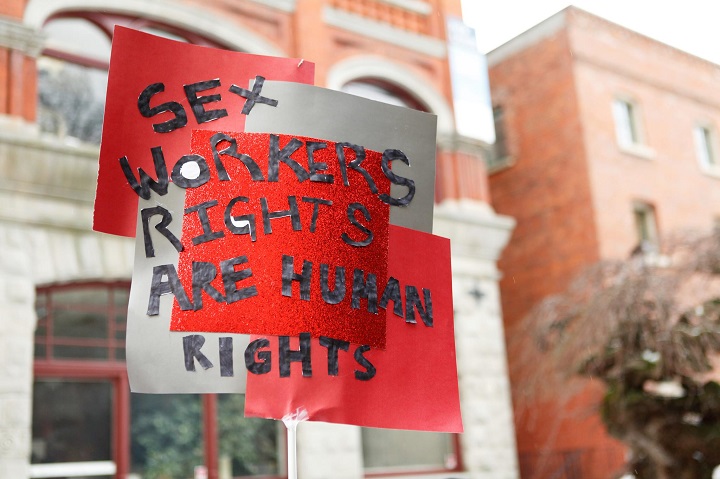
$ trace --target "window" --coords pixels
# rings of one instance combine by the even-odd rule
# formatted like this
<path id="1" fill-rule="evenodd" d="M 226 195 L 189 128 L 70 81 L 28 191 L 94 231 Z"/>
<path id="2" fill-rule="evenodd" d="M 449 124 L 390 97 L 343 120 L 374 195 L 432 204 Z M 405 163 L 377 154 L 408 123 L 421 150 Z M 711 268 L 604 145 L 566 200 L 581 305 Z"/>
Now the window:
<path id="1" fill-rule="evenodd" d="M 117 24 L 126 26 L 175 40 L 209 46 L 222 46 L 191 32 L 186 32 L 172 26 L 150 20 L 99 12 L 78 12 L 74 13 L 62 13 L 52 18 L 43 26 L 42 33 L 46 36 L 45 47 L 38 61 L 38 123 L 41 130 L 63 137 L 70 137 L 88 143 L 100 143 L 113 27 Z"/>
<path id="2" fill-rule="evenodd" d="M 89 21 L 79 18 L 58 18 L 47 23 L 43 29 L 47 47 L 38 61 L 38 122 L 41 130 L 63 137 L 72 137 L 88 143 L 99 143 L 101 132 L 111 42 L 108 34 Z"/>
<path id="3" fill-rule="evenodd" d="M 245 395 L 224 394 L 218 396 L 217 415 L 219 438 L 219 469 L 226 472 L 224 477 L 265 476 L 278 476 L 282 473 L 278 458 L 278 450 L 285 447 L 282 441 L 278 444 L 278 438 L 283 438 L 285 429 L 283 422 L 256 418 L 244 418 Z"/>
<path id="4" fill-rule="evenodd" d="M 207 464 L 205 457 L 205 437 L 208 420 L 217 424 L 217 463 L 221 478 L 233 478 L 259 476 L 271 477 L 280 475 L 278 456 L 278 428 L 282 423 L 270 420 L 244 417 L 244 395 L 233 394 L 229 395 L 167 394 L 131 394 L 131 472 L 138 478 L 192 478 L 195 467 Z M 208 407 L 216 410 L 215 416 L 208 415 Z M 216 406 L 209 406 L 208 401 L 216 402 Z"/>
<path id="5" fill-rule="evenodd" d="M 74 474 L 73 468 L 77 468 L 78 473 L 83 469 L 87 475 L 92 471 L 96 476 L 110 478 L 116 470 L 112 457 L 112 415 L 113 385 L 111 381 L 103 380 L 64 380 L 57 378 L 49 378 L 36 381 L 33 388 L 33 399 L 32 450 L 33 477 L 55 477 L 61 474 L 73 477 L 80 474 Z M 67 463 L 79 463 L 69 467 Z"/>
<path id="6" fill-rule="evenodd" d="M 488 173 L 492 173 L 510 166 L 514 164 L 508 148 L 507 132 L 506 123 L 507 119 L 505 111 L 500 105 L 493 107 L 493 115 L 495 134 L 495 142 L 493 146 L 493 150 L 491 154 L 487 155 L 488 161 Z"/>
<path id="7" fill-rule="evenodd" d="M 124 362 L 125 328 L 129 290 L 128 283 L 86 283 L 42 288 L 38 290 L 36 298 L 36 309 L 38 318 L 35 336 L 35 360 L 90 360 L 114 362 L 119 361 Z"/>
<path id="8" fill-rule="evenodd" d="M 460 469 L 458 453 L 457 435 L 442 433 L 362 428 L 363 461 L 366 473 L 386 474 L 396 472 L 431 472 L 454 471 Z"/>
<path id="9" fill-rule="evenodd" d="M 429 111 L 419 100 L 403 89 L 381 80 L 371 79 L 358 79 L 350 82 L 342 86 L 341 91 L 365 98 L 393 105 L 424 111 Z"/>
<path id="10" fill-rule="evenodd" d="M 103 282 L 58 285 L 39 288 L 36 295 L 36 312 L 38 320 L 35 333 L 32 440 L 31 445 L 31 477 L 83 477 L 88 476 L 110 478 L 127 472 L 122 463 L 123 449 L 123 437 L 127 437 L 127 426 L 120 421 L 127 413 L 127 383 L 124 359 L 124 342 L 129 286 L 127 282 L 101 283 Z"/>
<path id="11" fill-rule="evenodd" d="M 278 443 L 278 421 L 244 417 L 244 396 L 240 395 L 132 394 L 128 390 L 125 360 L 125 329 L 129 291 L 128 282 L 95 282 L 56 285 L 39 288 L 36 295 L 37 329 L 35 335 L 35 381 L 33 394 L 32 456 L 31 477 L 126 477 L 138 479 L 157 477 L 180 478 L 192 477 L 195 466 L 216 464 L 224 477 L 279 476 L 281 465 Z"/>
<path id="12" fill-rule="evenodd" d="M 714 129 L 708 126 L 696 126 L 693 131 L 697 157 L 702 169 L 709 172 L 718 172 L 720 168 L 719 160 L 717 156 L 717 139 Z"/>
<path id="13" fill-rule="evenodd" d="M 131 473 L 138 478 L 179 478 L 192 477 L 195 466 L 204 465 L 203 452 L 204 448 L 203 433 L 203 405 L 201 397 L 196 394 L 131 394 Z"/>
<path id="14" fill-rule="evenodd" d="M 615 122 L 616 135 L 618 143 L 622 147 L 631 147 L 644 144 L 639 125 L 639 120 L 638 109 L 635 103 L 627 100 L 619 99 L 615 99 L 613 103 L 613 114 Z"/>
<path id="15" fill-rule="evenodd" d="M 493 108 L 493 113 L 494 125 L 496 136 L 494 148 L 495 150 L 495 157 L 499 160 L 508 156 L 508 152 L 506 139 L 505 118 L 505 114 L 503 108 L 498 106 Z"/>
<path id="16" fill-rule="evenodd" d="M 645 202 L 638 201 L 633 204 L 633 214 L 636 231 L 637 247 L 638 252 L 643 253 L 652 253 L 657 252 L 658 248 L 659 237 L 657 227 L 655 209 L 653 205 Z"/>

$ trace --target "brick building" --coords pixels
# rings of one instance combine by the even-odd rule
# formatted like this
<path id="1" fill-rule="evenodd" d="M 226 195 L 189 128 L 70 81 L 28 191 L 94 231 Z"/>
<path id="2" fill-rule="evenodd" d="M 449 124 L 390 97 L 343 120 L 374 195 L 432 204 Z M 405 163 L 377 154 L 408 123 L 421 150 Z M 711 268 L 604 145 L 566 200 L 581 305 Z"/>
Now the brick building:
<path id="1" fill-rule="evenodd" d="M 97 169 L 99 131 L 113 24 L 120 24 L 192 43 L 262 54 L 302 58 L 316 63 L 316 85 L 383 98 L 438 115 L 438 171 L 435 233 L 452 238 L 454 301 L 462 408 L 466 432 L 460 436 L 365 429 L 317 423 L 302 424 L 298 431 L 300 476 L 306 478 L 414 477 L 514 479 L 517 475 L 496 263 L 514 225 L 512 219 L 497 215 L 490 209 L 484 160 L 489 145 L 459 135 L 455 124 L 445 19 L 460 14 L 459 0 L 5 0 L 0 7 L 0 285 L 0 477 L 18 479 L 33 477 L 192 477 L 194 465 L 206 464 L 211 479 L 258 475 L 281 478 L 284 474 L 283 432 L 273 423 L 242 420 L 242 396 L 130 395 L 124 365 L 124 325 L 133 255 L 132 240 L 91 232 L 92 208 Z"/>
<path id="2" fill-rule="evenodd" d="M 501 286 L 506 335 L 522 334 L 517 325 L 534 304 L 547 295 L 562 291 L 582 268 L 601 259 L 626 259 L 636 246 L 652 246 L 664 234 L 688 230 L 709 232 L 720 216 L 718 136 L 720 113 L 719 67 L 570 6 L 488 54 L 493 105 L 499 133 L 498 154 L 490 174 L 492 204 L 498 213 L 516 217 L 517 226 L 499 264 L 504 275 Z M 606 436 L 598 417 L 590 412 L 600 396 L 589 390 L 568 409 L 553 403 L 515 409 L 517 442 L 523 478 L 571 476 L 551 476 L 569 465 L 584 469 L 579 477 L 610 477 L 610 472 L 623 462 L 622 447 Z M 524 386 L 511 380 L 515 404 L 519 406 Z"/>

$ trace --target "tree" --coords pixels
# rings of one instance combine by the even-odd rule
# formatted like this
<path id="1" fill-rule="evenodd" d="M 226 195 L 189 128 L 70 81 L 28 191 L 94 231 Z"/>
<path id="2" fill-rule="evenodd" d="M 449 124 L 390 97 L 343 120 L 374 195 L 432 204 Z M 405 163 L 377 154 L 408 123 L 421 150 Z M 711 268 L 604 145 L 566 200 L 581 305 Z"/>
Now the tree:
<path id="1" fill-rule="evenodd" d="M 38 122 L 42 131 L 55 133 L 61 136 L 70 136 L 89 143 L 99 143 L 102 129 L 104 103 L 96 91 L 97 87 L 94 83 L 89 70 L 69 63 L 56 62 L 55 69 L 41 69 L 38 74 Z"/>
<path id="2" fill-rule="evenodd" d="M 511 339 L 511 351 L 523 351 L 515 373 L 529 385 L 530 399 L 562 390 L 572 394 L 579 388 L 564 387 L 578 377 L 601 379 L 605 387 L 599 413 L 609 433 L 630 448 L 628 472 L 638 478 L 669 479 L 710 479 L 714 468 L 720 465 L 720 304 L 720 234 L 702 238 L 678 238 L 666 242 L 668 246 L 660 253 L 637 253 L 625 261 L 603 261 L 582 272 L 563 293 L 547 298 L 524 319 L 521 330 L 532 333 Z"/>
<path id="3" fill-rule="evenodd" d="M 133 472 L 139 473 L 146 479 L 186 479 L 190 477 L 195 466 L 203 464 L 202 408 L 200 397 L 196 395 L 183 394 L 151 395 L 134 395 L 131 409 L 132 453 Z"/>
<path id="4" fill-rule="evenodd" d="M 271 476 L 279 474 L 278 461 L 278 428 L 282 426 L 278 421 L 244 416 L 245 395 L 219 395 L 218 414 L 218 425 L 220 440 L 220 454 L 231 461 L 231 470 L 233 477 L 255 475 L 262 475 Z"/>
<path id="5" fill-rule="evenodd" d="M 191 477 L 195 466 L 204 464 L 203 449 L 203 429 L 202 402 L 199 395 L 187 394 L 133 394 L 131 411 L 132 451 L 132 470 L 147 479 L 186 479 Z M 234 477 L 250 475 L 278 475 L 277 421 L 244 417 L 244 394 L 224 394 L 218 396 L 218 411 L 217 420 L 220 457 L 230 462 L 227 473 Z"/>

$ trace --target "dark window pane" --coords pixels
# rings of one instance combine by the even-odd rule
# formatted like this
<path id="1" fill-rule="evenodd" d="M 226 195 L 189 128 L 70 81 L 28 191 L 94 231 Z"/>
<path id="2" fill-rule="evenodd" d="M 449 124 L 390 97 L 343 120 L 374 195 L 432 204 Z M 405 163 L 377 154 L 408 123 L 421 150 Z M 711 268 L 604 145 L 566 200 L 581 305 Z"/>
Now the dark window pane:
<path id="1" fill-rule="evenodd" d="M 125 361 L 126 358 L 125 353 L 125 349 L 123 348 L 116 348 L 115 353 L 115 360 L 121 361 Z"/>
<path id="2" fill-rule="evenodd" d="M 33 394 L 32 463 L 78 462 L 111 460 L 111 410 L 112 386 L 110 382 L 73 382 L 49 380 L 39 380 L 35 382 Z"/>
<path id="3" fill-rule="evenodd" d="M 54 336 L 59 337 L 90 338 L 103 338 L 107 337 L 108 331 L 107 317 L 102 313 L 80 312 L 69 310 L 56 310 L 54 316 Z"/>
<path id="4" fill-rule="evenodd" d="M 40 344 L 35 344 L 34 355 L 37 358 L 44 358 L 46 355 L 47 350 L 45 346 Z"/>
<path id="5" fill-rule="evenodd" d="M 114 303 L 127 301 L 129 289 L 127 285 L 109 284 L 79 284 L 73 285 L 52 286 L 40 288 L 37 295 L 37 307 L 38 321 L 36 329 L 36 358 L 56 359 L 111 360 L 124 360 L 124 352 L 117 353 L 116 348 L 120 349 L 124 348 L 127 308 L 126 304 L 119 305 Z"/>
<path id="6" fill-rule="evenodd" d="M 53 306 L 70 305 L 104 305 L 108 303 L 109 293 L 107 287 L 85 287 L 79 286 L 75 288 L 68 288 L 56 289 L 52 291 L 52 296 Z"/>
<path id="7" fill-rule="evenodd" d="M 496 137 L 494 147 L 495 160 L 501 160 L 508 156 L 507 140 L 506 138 L 505 115 L 503 109 L 500 107 L 493 108 L 494 125 Z"/>
<path id="8" fill-rule="evenodd" d="M 118 330 L 123 330 L 123 332 L 126 328 L 127 311 L 123 311 L 123 313 L 116 316 L 115 321 L 115 329 Z"/>
<path id="9" fill-rule="evenodd" d="M 114 288 L 113 291 L 113 304 L 122 309 L 122 308 L 126 309 L 128 305 L 129 297 L 129 290 L 126 288 Z"/>
<path id="10" fill-rule="evenodd" d="M 108 352 L 107 348 L 103 347 L 71 346 L 54 345 L 53 348 L 53 356 L 58 359 L 97 359 L 108 360 Z"/>

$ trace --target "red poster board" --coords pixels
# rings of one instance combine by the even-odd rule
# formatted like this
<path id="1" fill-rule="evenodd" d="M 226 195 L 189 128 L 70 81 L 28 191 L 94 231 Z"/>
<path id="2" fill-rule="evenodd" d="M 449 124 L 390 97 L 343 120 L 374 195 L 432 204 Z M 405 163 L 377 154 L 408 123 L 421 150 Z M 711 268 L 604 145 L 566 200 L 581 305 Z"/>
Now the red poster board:
<path id="1" fill-rule="evenodd" d="M 371 427 L 462 433 L 454 339 L 449 240 L 401 227 L 390 226 L 389 275 L 398 279 L 405 299 L 405 286 L 411 285 L 432 291 L 433 327 L 428 326 L 417 316 L 414 324 L 393 314 L 389 305 L 387 315 L 387 347 L 385 351 L 373 349 L 359 353 L 366 362 L 356 359 L 358 345 L 350 344 L 347 351 L 338 350 L 337 375 L 328 374 L 328 349 L 315 340 L 311 341 L 311 356 L 312 376 L 302 376 L 302 362 L 291 362 L 289 377 L 279 377 L 279 350 L 278 337 L 264 337 L 270 343 L 254 352 L 257 363 L 269 354 L 273 366 L 264 374 L 248 373 L 245 415 L 278 419 L 301 408 L 307 411 L 309 420 L 350 424 Z M 290 349 L 299 350 L 297 338 L 290 338 Z M 376 371 L 368 378 L 372 373 L 368 364 Z M 356 378 L 356 371 L 362 379 Z"/>
<path id="2" fill-rule="evenodd" d="M 116 27 L 113 39 L 99 166 L 98 184 L 95 204 L 93 229 L 101 232 L 132 237 L 135 233 L 138 197 L 130 187 L 119 165 L 119 158 L 126 157 L 133 172 L 139 167 L 156 179 L 151 148 L 160 146 L 169 172 L 181 156 L 188 154 L 192 129 L 244 131 L 245 115 L 242 111 L 248 99 L 230 90 L 233 85 L 250 90 L 249 82 L 259 76 L 268 79 L 313 83 L 314 66 L 311 62 L 247 54 L 198 46 L 170 40 L 122 27 Z M 271 108 L 258 102 L 254 108 Z"/>

